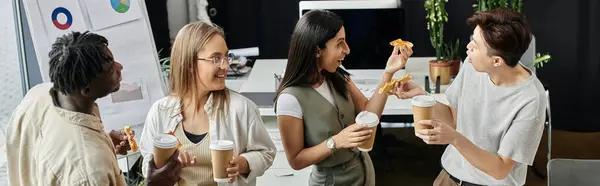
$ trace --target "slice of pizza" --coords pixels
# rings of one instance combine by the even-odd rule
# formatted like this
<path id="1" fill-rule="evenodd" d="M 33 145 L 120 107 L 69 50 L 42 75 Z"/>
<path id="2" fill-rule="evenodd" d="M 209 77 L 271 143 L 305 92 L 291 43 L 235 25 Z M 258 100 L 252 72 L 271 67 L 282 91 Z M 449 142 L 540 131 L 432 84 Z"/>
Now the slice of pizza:
<path id="1" fill-rule="evenodd" d="M 379 92 L 380 94 L 390 92 L 393 88 L 395 83 L 396 84 L 398 82 L 406 83 L 410 80 L 412 79 L 412 75 L 411 77 L 408 73 L 401 78 L 395 79 L 388 82 L 382 87 L 379 90 Z"/>
<path id="2" fill-rule="evenodd" d="M 137 152 L 138 148 L 138 146 L 134 138 L 133 138 L 130 126 L 125 126 L 124 129 L 125 134 L 127 135 L 129 144 L 133 152 Z"/>
<path id="3" fill-rule="evenodd" d="M 412 43 L 408 41 L 404 41 L 401 39 L 397 39 L 395 40 L 390 42 L 390 45 L 398 47 L 407 46 L 408 48 L 412 48 L 414 46 L 413 43 Z"/>

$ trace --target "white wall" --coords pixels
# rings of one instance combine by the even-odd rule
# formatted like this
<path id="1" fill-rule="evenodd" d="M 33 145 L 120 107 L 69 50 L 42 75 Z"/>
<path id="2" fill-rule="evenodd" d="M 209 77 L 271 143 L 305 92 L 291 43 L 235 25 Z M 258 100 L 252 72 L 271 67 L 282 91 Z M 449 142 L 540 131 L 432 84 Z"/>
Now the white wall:
<path id="1" fill-rule="evenodd" d="M 0 148 L 2 152 L 0 155 L 0 185 L 7 185 L 6 172 L 4 152 L 4 146 L 5 136 L 4 129 L 6 128 L 6 124 L 12 112 L 16 106 L 22 99 L 22 95 L 21 80 L 19 64 L 17 57 L 16 35 L 13 17 L 12 0 L 0 0 L 0 17 L 3 17 L 0 20 L 0 96 L 0 131 Z"/>
<path id="2" fill-rule="evenodd" d="M 208 21 L 204 19 L 210 19 L 205 11 L 199 13 L 198 10 L 200 8 L 204 8 L 209 3 L 205 0 L 167 0 L 167 7 L 169 26 L 171 42 L 174 40 L 179 30 L 185 25 L 191 22 L 200 21 L 198 20 Z"/>
<path id="3" fill-rule="evenodd" d="M 16 35 L 13 17 L 12 0 L 0 0 L 0 4 L 4 4 L 0 8 L 0 17 L 4 17 L 0 21 L 0 89 L 0 127 L 3 128 L 13 110 L 22 98 L 22 92 L 20 70 L 19 63 L 17 57 Z"/>
<path id="4" fill-rule="evenodd" d="M 188 1 L 186 0 L 167 0 L 167 6 L 168 18 L 169 26 L 171 41 L 173 41 L 178 32 L 184 25 L 188 23 Z"/>

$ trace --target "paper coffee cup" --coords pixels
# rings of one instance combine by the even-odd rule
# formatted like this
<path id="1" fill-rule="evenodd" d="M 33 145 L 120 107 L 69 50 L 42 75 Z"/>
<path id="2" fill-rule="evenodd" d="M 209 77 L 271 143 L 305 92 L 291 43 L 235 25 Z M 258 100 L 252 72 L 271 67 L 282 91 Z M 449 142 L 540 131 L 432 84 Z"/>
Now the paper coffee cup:
<path id="1" fill-rule="evenodd" d="M 159 134 L 159 135 L 153 138 L 154 152 L 153 151 L 154 157 L 154 161 L 156 168 L 161 168 L 166 162 L 175 152 L 177 149 L 178 144 L 178 140 L 175 136 L 167 134 Z"/>
<path id="2" fill-rule="evenodd" d="M 412 104 L 413 116 L 415 132 L 418 130 L 425 129 L 431 129 L 432 127 L 427 125 L 423 125 L 419 124 L 419 121 L 424 120 L 431 120 L 433 117 L 434 112 L 433 109 L 435 105 L 437 102 L 432 96 L 424 95 L 420 95 L 412 98 L 411 103 Z"/>
<path id="3" fill-rule="evenodd" d="M 214 179 L 215 182 L 220 183 L 224 183 L 229 182 L 230 179 L 226 170 L 229 166 L 229 162 L 232 161 L 234 144 L 233 141 L 225 140 L 218 140 L 214 141 L 211 141 L 210 147 L 211 151 L 212 164 Z"/>
<path id="4" fill-rule="evenodd" d="M 358 114 L 355 119 L 356 124 L 363 125 L 367 127 L 363 130 L 373 130 L 373 132 L 370 137 L 369 139 L 362 144 L 358 146 L 359 151 L 367 152 L 371 151 L 374 143 L 375 135 L 377 128 L 378 123 L 379 125 L 379 117 L 374 113 L 366 111 L 363 111 Z"/>

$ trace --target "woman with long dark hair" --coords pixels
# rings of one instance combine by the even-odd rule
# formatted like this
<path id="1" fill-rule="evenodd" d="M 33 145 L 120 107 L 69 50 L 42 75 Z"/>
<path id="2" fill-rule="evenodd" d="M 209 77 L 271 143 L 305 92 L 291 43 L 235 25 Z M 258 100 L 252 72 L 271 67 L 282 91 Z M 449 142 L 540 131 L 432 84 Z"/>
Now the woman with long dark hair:
<path id="1" fill-rule="evenodd" d="M 364 126 L 354 124 L 356 115 L 363 111 L 373 112 L 380 117 L 387 99 L 388 94 L 375 92 L 370 99 L 366 98 L 351 80 L 348 73 L 341 67 L 342 60 L 351 52 L 345 40 L 345 31 L 342 20 L 334 13 L 324 10 L 313 10 L 305 14 L 297 23 L 292 35 L 287 66 L 281 85 L 277 92 L 276 109 L 280 132 L 288 161 L 292 168 L 298 170 L 315 164 L 309 180 L 309 185 L 338 185 L 351 186 L 374 185 L 375 181 L 373 166 L 367 153 L 361 153 L 355 148 L 374 134 L 372 130 L 363 130 Z M 402 68 L 412 53 L 412 49 L 404 47 L 400 48 L 395 47 L 387 62 L 379 87 L 390 81 L 394 73 Z"/>

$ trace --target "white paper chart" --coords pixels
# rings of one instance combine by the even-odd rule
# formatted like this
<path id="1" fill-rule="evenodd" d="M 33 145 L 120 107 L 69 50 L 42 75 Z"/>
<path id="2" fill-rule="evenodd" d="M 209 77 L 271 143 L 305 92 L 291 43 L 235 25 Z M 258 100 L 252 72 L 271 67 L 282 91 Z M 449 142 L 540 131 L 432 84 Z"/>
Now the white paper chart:
<path id="1" fill-rule="evenodd" d="M 72 31 L 84 31 L 88 30 L 85 24 L 85 19 L 81 11 L 78 1 L 70 0 L 55 0 L 53 1 L 38 1 L 39 7 L 40 12 L 43 19 L 42 21 L 44 26 L 49 43 L 53 43 L 56 39 L 56 38 Z"/>
<path id="2" fill-rule="evenodd" d="M 145 5 L 144 0 L 23 0 L 35 50 L 43 82 L 50 82 L 49 76 L 48 53 L 56 38 L 72 31 L 90 31 L 106 37 L 109 43 L 108 47 L 112 52 L 115 60 L 123 65 L 121 87 L 120 91 L 111 94 L 97 101 L 105 130 L 124 128 L 125 124 L 132 126 L 144 123 L 148 111 L 153 102 L 164 97 L 163 83 L 158 64 L 158 58 Z"/>
<path id="3" fill-rule="evenodd" d="M 92 29 L 97 31 L 113 26 L 125 23 L 141 18 L 140 8 L 136 0 L 84 0 L 87 12 L 91 21 Z"/>

